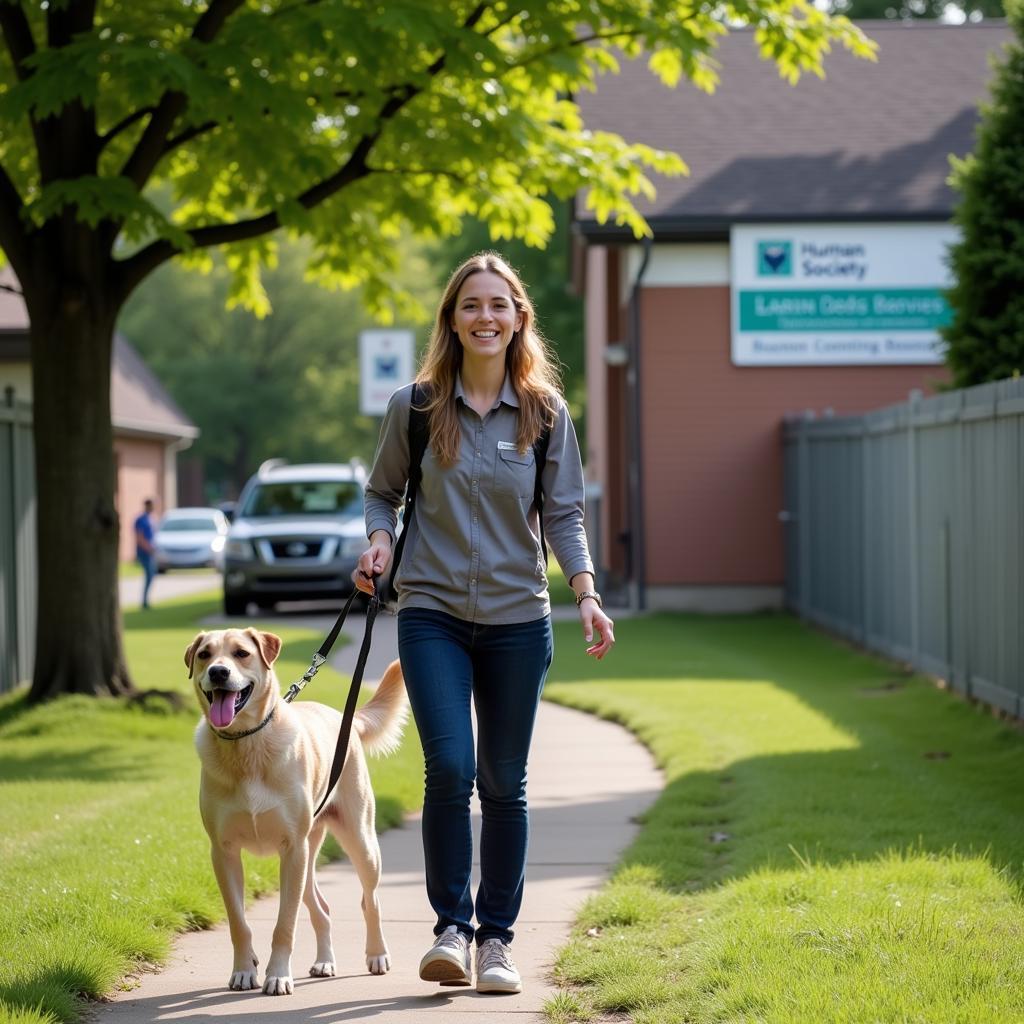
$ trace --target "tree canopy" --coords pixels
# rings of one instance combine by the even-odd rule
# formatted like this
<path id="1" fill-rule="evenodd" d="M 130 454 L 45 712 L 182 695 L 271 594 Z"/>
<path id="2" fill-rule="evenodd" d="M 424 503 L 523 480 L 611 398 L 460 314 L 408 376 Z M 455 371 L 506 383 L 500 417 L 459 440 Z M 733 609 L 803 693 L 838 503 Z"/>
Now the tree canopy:
<path id="1" fill-rule="evenodd" d="M 413 313 L 417 298 L 399 282 L 400 240 L 409 232 L 436 238 L 458 234 L 467 216 L 486 222 L 492 237 L 544 245 L 554 227 L 550 196 L 560 201 L 581 190 L 597 217 L 647 231 L 632 200 L 652 193 L 651 175 L 683 173 L 681 157 L 587 127 L 573 97 L 627 60 L 642 59 L 666 86 L 685 79 L 708 91 L 716 82 L 715 44 L 731 27 L 752 26 L 751 41 L 792 82 L 805 72 L 821 73 L 824 59 L 835 44 L 869 58 L 873 47 L 856 26 L 803 0 L 734 0 L 697 6 L 690 0 L 96 0 L 0 1 L 0 247 L 20 280 L 30 321 L 34 389 L 34 425 L 40 584 L 33 699 L 64 691 L 124 692 L 132 687 L 120 646 L 116 582 L 117 530 L 109 398 L 111 340 L 116 319 L 129 296 L 149 274 L 174 257 L 190 268 L 210 269 L 210 249 L 222 248 L 231 277 L 230 300 L 263 314 L 269 308 L 259 271 L 272 262 L 281 233 L 309 239 L 309 276 L 328 287 L 361 286 L 365 303 L 381 316 Z M 164 191 L 172 197 L 169 210 L 155 201 Z"/>

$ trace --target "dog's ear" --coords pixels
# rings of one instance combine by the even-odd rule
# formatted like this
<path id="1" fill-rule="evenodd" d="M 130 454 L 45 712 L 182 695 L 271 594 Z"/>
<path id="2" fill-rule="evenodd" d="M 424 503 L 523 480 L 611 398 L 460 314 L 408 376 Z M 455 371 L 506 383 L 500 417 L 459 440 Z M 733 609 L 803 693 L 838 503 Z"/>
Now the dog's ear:
<path id="1" fill-rule="evenodd" d="M 282 639 L 274 634 L 257 630 L 250 627 L 245 631 L 251 635 L 258 647 L 263 660 L 268 668 L 276 661 L 282 646 Z"/>
<path id="2" fill-rule="evenodd" d="M 199 632 L 186 649 L 184 656 L 184 661 L 189 670 L 189 677 L 191 680 L 193 673 L 193 666 L 195 655 L 200 645 L 206 636 L 206 632 Z"/>

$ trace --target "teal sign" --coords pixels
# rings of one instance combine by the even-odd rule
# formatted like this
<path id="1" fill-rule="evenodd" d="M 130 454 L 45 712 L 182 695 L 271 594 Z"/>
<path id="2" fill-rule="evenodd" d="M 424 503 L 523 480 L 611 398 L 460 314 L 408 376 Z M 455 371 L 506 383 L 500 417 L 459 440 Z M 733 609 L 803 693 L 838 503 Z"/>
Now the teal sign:
<path id="1" fill-rule="evenodd" d="M 899 289 L 793 290 L 742 291 L 739 295 L 739 326 L 741 331 L 762 332 L 934 331 L 950 322 L 951 312 L 941 290 L 934 288 L 905 288 Z"/>
<path id="2" fill-rule="evenodd" d="M 757 246 L 757 275 L 763 277 L 791 277 L 793 273 L 793 254 L 791 241 L 758 241 Z"/>

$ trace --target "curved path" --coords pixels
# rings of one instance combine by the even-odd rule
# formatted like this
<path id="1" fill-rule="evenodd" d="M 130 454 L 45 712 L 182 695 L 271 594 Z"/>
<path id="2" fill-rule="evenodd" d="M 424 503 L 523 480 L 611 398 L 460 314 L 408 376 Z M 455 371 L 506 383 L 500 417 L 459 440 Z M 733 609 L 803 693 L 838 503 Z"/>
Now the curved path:
<path id="1" fill-rule="evenodd" d="M 337 862 L 319 870 L 320 884 L 332 909 L 338 977 L 319 979 L 304 976 L 315 949 L 305 909 L 301 908 L 293 963 L 297 991 L 288 998 L 233 992 L 225 988 L 232 960 L 226 926 L 179 937 L 168 966 L 159 973 L 142 975 L 137 988 L 118 995 L 94 1015 L 103 1024 L 152 1024 L 164 1021 L 272 1021 L 276 1024 L 330 1024 L 367 1020 L 379 1024 L 486 1024 L 514 1013 L 517 1024 L 542 1022 L 541 1006 L 554 992 L 549 969 L 583 899 L 599 887 L 635 832 L 634 819 L 660 792 L 663 782 L 648 752 L 623 728 L 544 701 L 539 716 L 530 763 L 531 841 L 524 902 L 513 949 L 524 980 L 524 993 L 512 996 L 480 996 L 471 988 L 444 988 L 418 980 L 417 965 L 430 942 L 433 919 L 424 891 L 418 818 L 381 835 L 384 875 L 381 890 L 386 935 L 392 954 L 392 971 L 382 978 L 366 975 L 363 960 L 363 929 L 357 880 L 347 862 Z M 258 901 L 248 910 L 257 952 L 265 965 L 277 906 L 276 895 Z M 393 618 L 381 615 L 375 628 L 374 650 L 383 656 L 368 668 L 367 677 L 379 676 L 379 665 L 395 647 Z M 357 645 L 349 644 L 332 662 L 342 671 L 350 672 Z M 352 626 L 362 632 L 362 616 Z"/>

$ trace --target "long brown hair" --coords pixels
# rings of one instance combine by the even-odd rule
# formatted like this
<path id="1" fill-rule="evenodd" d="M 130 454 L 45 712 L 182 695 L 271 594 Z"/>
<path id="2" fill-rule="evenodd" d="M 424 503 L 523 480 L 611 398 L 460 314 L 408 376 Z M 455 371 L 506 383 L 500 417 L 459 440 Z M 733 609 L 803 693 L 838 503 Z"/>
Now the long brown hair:
<path id="1" fill-rule="evenodd" d="M 441 465 L 451 466 L 459 459 L 460 433 L 455 396 L 455 383 L 462 365 L 463 348 L 451 324 L 457 297 L 465 281 L 475 273 L 488 272 L 498 275 L 508 284 L 513 304 L 522 321 L 520 329 L 514 333 L 506 352 L 506 367 L 519 402 L 516 445 L 524 453 L 547 427 L 552 427 L 561 390 L 557 364 L 535 323 L 535 312 L 521 279 L 499 254 L 486 250 L 467 259 L 452 273 L 439 305 L 428 348 L 416 381 L 430 396 L 425 405 L 430 425 L 430 442 L 435 458 Z"/>

